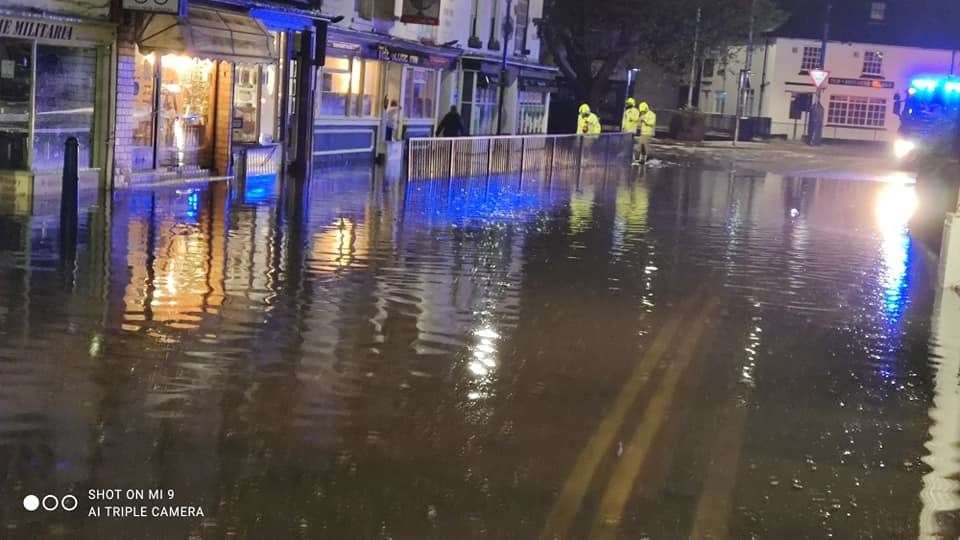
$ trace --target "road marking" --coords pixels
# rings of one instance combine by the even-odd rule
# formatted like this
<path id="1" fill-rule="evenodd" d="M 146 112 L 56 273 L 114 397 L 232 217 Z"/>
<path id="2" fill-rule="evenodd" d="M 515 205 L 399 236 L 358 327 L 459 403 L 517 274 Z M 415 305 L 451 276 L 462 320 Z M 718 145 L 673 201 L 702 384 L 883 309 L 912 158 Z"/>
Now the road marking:
<path id="1" fill-rule="evenodd" d="M 707 323 L 719 304 L 715 298 L 705 307 L 686 333 L 685 338 L 677 355 L 670 364 L 657 385 L 641 421 L 610 477 L 609 483 L 601 501 L 590 538 L 615 538 L 626 504 L 633 491 L 637 478 L 655 440 L 666 419 L 677 387 L 682 375 L 695 356 Z"/>
<path id="2" fill-rule="evenodd" d="M 727 538 L 730 512 L 733 504 L 732 497 L 737 475 L 747 414 L 747 409 L 734 398 L 723 407 L 716 424 L 717 430 L 711 449 L 707 475 L 700 493 L 692 529 L 689 538 L 694 540 Z"/>
<path id="3" fill-rule="evenodd" d="M 618 395 L 610 411 L 601 422 L 596 431 L 582 451 L 547 519 L 541 538 L 547 540 L 564 537 L 579 509 L 585 494 L 603 458 L 607 456 L 627 413 L 635 402 L 640 391 L 645 385 L 666 351 L 670 346 L 686 314 L 696 307 L 696 301 L 702 298 L 702 289 L 696 292 L 690 300 L 684 302 L 656 336 L 650 346 L 646 351 Z"/>

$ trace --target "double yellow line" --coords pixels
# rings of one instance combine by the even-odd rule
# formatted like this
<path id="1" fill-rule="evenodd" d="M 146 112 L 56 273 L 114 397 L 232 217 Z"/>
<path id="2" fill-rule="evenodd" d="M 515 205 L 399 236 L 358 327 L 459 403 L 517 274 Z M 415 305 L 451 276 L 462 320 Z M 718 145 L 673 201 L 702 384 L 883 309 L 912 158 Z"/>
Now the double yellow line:
<path id="1" fill-rule="evenodd" d="M 582 451 L 549 515 L 541 537 L 542 540 L 565 538 L 603 459 L 610 456 L 611 448 L 621 429 L 626 416 L 649 381 L 673 347 L 679 346 L 660 378 L 656 382 L 647 410 L 615 467 L 601 501 L 598 513 L 591 532 L 591 538 L 603 538 L 614 537 L 628 499 L 657 434 L 662 427 L 682 375 L 694 357 L 708 322 L 719 303 L 714 299 L 702 306 L 703 292 L 701 288 L 668 319 L 662 330 L 657 334 L 617 397 L 612 407 Z M 693 314 L 697 317 L 690 325 L 682 326 L 687 316 Z"/>

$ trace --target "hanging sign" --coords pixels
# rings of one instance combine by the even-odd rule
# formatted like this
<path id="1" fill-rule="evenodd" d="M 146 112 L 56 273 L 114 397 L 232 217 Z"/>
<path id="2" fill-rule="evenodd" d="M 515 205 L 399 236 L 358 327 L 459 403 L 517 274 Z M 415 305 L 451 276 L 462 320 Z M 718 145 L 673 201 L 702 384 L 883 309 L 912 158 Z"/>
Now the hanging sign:
<path id="1" fill-rule="evenodd" d="M 401 22 L 416 24 L 438 26 L 439 22 L 440 8 L 441 0 L 403 0 Z"/>
<path id="2" fill-rule="evenodd" d="M 156 13 L 164 13 L 178 15 L 180 12 L 180 6 L 181 0 L 122 0 L 122 7 L 126 10 L 140 11 Z"/>
<path id="3" fill-rule="evenodd" d="M 824 70 L 814 69 L 815 70 L 810 70 L 809 74 L 814 83 L 815 87 L 819 89 L 828 78 L 829 76 L 829 72 Z"/>

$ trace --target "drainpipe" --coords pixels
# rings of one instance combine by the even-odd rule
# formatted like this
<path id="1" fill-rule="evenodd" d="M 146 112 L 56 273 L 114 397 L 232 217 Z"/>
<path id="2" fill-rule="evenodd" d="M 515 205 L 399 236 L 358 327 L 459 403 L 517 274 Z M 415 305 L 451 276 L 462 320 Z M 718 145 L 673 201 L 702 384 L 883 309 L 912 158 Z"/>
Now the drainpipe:
<path id="1" fill-rule="evenodd" d="M 769 38 L 765 38 L 762 72 L 759 96 L 759 102 L 757 116 L 762 118 L 763 104 L 763 100 L 765 89 L 767 82 L 766 76 L 767 74 L 768 58 L 770 43 Z"/>

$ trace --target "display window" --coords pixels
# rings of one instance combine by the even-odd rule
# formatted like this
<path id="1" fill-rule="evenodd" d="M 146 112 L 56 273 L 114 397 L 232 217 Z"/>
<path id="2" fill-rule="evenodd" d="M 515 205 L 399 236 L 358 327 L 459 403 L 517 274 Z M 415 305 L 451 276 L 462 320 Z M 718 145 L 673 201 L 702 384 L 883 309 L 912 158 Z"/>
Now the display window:
<path id="1" fill-rule="evenodd" d="M 544 122 L 547 110 L 546 99 L 547 93 L 525 90 L 520 90 L 518 97 L 518 134 L 538 134 L 544 132 Z"/>
<path id="2" fill-rule="evenodd" d="M 196 166 L 209 169 L 212 161 L 212 120 L 215 66 L 215 61 L 167 53 L 160 58 L 159 70 L 160 74 L 157 138 L 157 155 L 158 165 L 164 167 Z"/>
<path id="3" fill-rule="evenodd" d="M 34 62 L 32 42 L 18 39 L 0 38 L 0 170 L 24 170 L 29 168 L 29 140 L 32 112 L 31 102 L 33 67 Z"/>
<path id="4" fill-rule="evenodd" d="M 404 113 L 406 118 L 415 119 L 424 119 L 433 118 L 436 113 L 435 107 L 437 88 L 437 71 L 419 68 L 409 68 L 406 73 L 404 92 Z"/>
<path id="5" fill-rule="evenodd" d="M 497 113 L 498 86 L 488 75 L 475 71 L 464 71 L 461 98 L 461 116 L 471 135 L 488 135 L 496 133 Z"/>
<path id="6" fill-rule="evenodd" d="M 25 40 L 0 38 L 0 170 L 56 171 L 63 167 L 65 140 L 74 136 L 79 142 L 79 168 L 93 167 L 94 119 L 98 58 L 98 49 L 38 44 Z"/>
<path id="7" fill-rule="evenodd" d="M 233 138 L 235 142 L 254 144 L 268 144 L 278 139 L 278 100 L 279 82 L 277 76 L 277 67 L 273 65 L 237 64 L 234 73 L 234 95 Z"/>
<path id="8" fill-rule="evenodd" d="M 360 58 L 328 57 L 324 66 L 318 74 L 318 85 L 319 98 L 316 103 L 316 116 L 333 117 L 371 117 L 376 115 L 374 104 L 379 88 L 381 65 L 380 61 Z"/>

